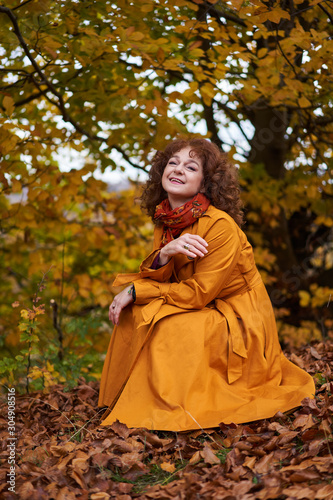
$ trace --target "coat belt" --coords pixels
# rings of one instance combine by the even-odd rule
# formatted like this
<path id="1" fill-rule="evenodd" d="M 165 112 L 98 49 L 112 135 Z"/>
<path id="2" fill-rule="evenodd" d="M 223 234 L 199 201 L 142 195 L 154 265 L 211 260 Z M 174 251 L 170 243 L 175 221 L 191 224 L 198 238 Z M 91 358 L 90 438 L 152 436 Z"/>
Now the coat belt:
<path id="1" fill-rule="evenodd" d="M 247 359 L 247 351 L 244 342 L 242 331 L 235 313 L 229 303 L 221 299 L 215 299 L 215 307 L 221 312 L 226 319 L 228 326 L 228 358 L 227 369 L 228 383 L 230 384 L 234 382 L 242 376 L 242 367 L 243 359 Z"/>

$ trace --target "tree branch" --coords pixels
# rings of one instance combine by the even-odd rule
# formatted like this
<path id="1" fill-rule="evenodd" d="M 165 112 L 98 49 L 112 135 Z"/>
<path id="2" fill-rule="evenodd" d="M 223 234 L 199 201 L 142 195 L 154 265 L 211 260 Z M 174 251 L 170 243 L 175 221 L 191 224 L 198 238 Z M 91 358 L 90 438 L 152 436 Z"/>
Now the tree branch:
<path id="1" fill-rule="evenodd" d="M 15 107 L 18 107 L 26 104 L 42 96 L 43 94 L 43 92 L 41 90 L 40 92 L 33 94 L 26 98 L 19 101 L 15 102 Z"/>
<path id="2" fill-rule="evenodd" d="M 27 0 L 17 6 L 12 8 L 13 11 L 18 9 L 27 4 L 32 2 L 34 0 Z"/>
<path id="3" fill-rule="evenodd" d="M 333 123 L 333 115 L 329 116 L 325 116 L 319 117 L 318 118 L 314 120 L 315 125 L 324 126 Z"/>
<path id="4" fill-rule="evenodd" d="M 0 13 L 4 13 L 11 21 L 13 26 L 14 32 L 18 39 L 20 44 L 35 70 L 41 79 L 39 83 L 31 72 L 30 77 L 40 93 L 42 95 L 51 103 L 59 109 L 65 122 L 71 123 L 75 129 L 81 134 L 87 137 L 89 140 L 103 142 L 107 143 L 107 139 L 92 133 L 86 130 L 69 115 L 65 108 L 63 97 L 48 79 L 41 69 L 32 55 L 20 31 L 16 17 L 11 9 L 0 5 Z M 119 146 L 114 145 L 110 147 L 115 149 L 120 152 L 128 163 L 135 168 L 146 171 L 146 169 L 132 162 L 126 153 L 125 154 Z M 52 93 L 58 100 L 58 101 L 53 100 L 47 95 L 48 91 Z M 40 87 L 46 85 L 47 89 L 43 90 Z M 17 8 L 23 5 L 23 4 L 17 7 Z"/>
<path id="5" fill-rule="evenodd" d="M 319 3 L 318 5 L 321 10 L 325 13 L 330 20 L 330 21 L 333 25 L 333 19 L 329 12 Z"/>
<path id="6" fill-rule="evenodd" d="M 222 109 L 226 114 L 239 128 L 242 134 L 248 143 L 250 140 L 245 133 L 241 125 L 241 122 L 233 111 L 227 105 L 215 100 L 214 101 L 220 109 Z"/>
<path id="7" fill-rule="evenodd" d="M 209 8 L 207 13 L 211 14 L 215 17 L 220 19 L 221 17 L 224 18 L 241 26 L 246 27 L 246 23 L 237 16 L 221 11 L 214 7 L 209 3 L 205 1 L 204 2 L 204 6 Z"/>
<path id="8" fill-rule="evenodd" d="M 48 79 L 42 71 L 35 60 L 30 51 L 20 31 L 17 21 L 16 17 L 10 9 L 6 7 L 0 6 L 0 11 L 8 16 L 11 21 L 16 35 L 26 55 L 29 59 L 32 65 L 41 79 L 39 83 L 33 76 L 33 81 L 40 91 L 40 85 L 46 85 L 47 87 L 58 100 L 58 102 L 54 101 L 50 101 L 60 110 L 63 117 L 64 121 L 69 122 L 81 133 L 86 136 L 90 138 L 100 140 L 102 139 L 96 136 L 92 136 L 89 132 L 85 131 L 81 126 L 70 117 L 67 112 L 65 108 L 65 104 L 62 96 Z M 43 95 L 46 95 L 45 91 Z"/>
<path id="9" fill-rule="evenodd" d="M 129 164 L 135 168 L 143 171 L 147 173 L 147 169 L 146 168 L 136 164 L 132 162 L 128 155 L 118 146 L 116 145 L 113 145 L 109 146 L 113 149 L 114 149 L 121 153 L 123 157 Z"/>
<path id="10" fill-rule="evenodd" d="M 276 35 L 275 37 L 277 45 L 282 55 L 292 69 L 294 73 L 297 80 L 299 80 L 300 79 L 298 74 L 294 66 L 289 60 L 285 54 L 282 48 L 278 38 L 278 25 L 276 28 Z"/>

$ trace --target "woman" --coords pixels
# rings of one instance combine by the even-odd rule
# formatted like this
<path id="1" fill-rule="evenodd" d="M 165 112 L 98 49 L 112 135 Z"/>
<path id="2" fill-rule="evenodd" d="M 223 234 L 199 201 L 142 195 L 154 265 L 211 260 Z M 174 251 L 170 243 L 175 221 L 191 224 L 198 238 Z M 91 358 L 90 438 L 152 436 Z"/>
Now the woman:
<path id="1" fill-rule="evenodd" d="M 114 286 L 134 282 L 115 297 L 110 307 L 109 317 L 115 325 L 103 370 L 100 391 L 99 406 L 109 406 L 102 425 L 111 424 L 117 419 L 131 427 L 145 427 L 149 429 L 176 431 L 214 427 L 222 423 L 240 423 L 271 417 L 279 411 L 285 411 L 298 406 L 303 398 L 314 396 L 315 388 L 311 377 L 284 357 L 279 344 L 274 316 L 269 297 L 255 265 L 252 249 L 240 227 L 242 216 L 236 172 L 219 149 L 207 140 L 198 138 L 189 140 L 177 140 L 168 145 L 165 151 L 156 154 L 142 198 L 143 206 L 153 218 L 155 225 L 153 252 L 141 263 L 139 274 L 117 275 Z"/>

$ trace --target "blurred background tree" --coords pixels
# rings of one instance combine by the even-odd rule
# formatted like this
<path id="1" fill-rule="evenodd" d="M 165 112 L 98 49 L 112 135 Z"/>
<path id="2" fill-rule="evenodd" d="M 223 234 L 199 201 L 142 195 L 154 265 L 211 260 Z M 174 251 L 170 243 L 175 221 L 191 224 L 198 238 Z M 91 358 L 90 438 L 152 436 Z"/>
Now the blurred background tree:
<path id="1" fill-rule="evenodd" d="M 41 325 L 34 357 L 37 368 L 53 361 L 42 377 L 36 368 L 36 380 L 45 385 L 45 376 L 59 360 L 58 375 L 65 360 L 82 360 L 79 370 L 96 371 L 95 362 L 83 356 L 105 352 L 108 338 L 107 307 L 114 292 L 111 282 L 115 273 L 135 269 L 149 248 L 153 228 L 135 201 L 140 192 L 135 181 L 127 192 L 109 192 L 107 184 L 95 176 L 130 166 L 140 173 L 148 172 L 151 154 L 179 135 L 201 134 L 211 139 L 230 155 L 239 168 L 247 221 L 244 229 L 254 247 L 257 262 L 276 310 L 282 340 L 296 344 L 332 334 L 333 245 L 332 240 L 333 213 L 332 170 L 333 116 L 332 102 L 333 8 L 329 1 L 307 0 L 246 1 L 238 0 L 111 1 L 85 0 L 4 0 L 0 8 L 0 103 L 1 107 L 0 152 L 1 266 L 0 305 L 2 349 L 7 359 L 0 370 L 15 373 L 23 359 L 10 362 L 22 347 L 18 330 L 19 312 L 10 305 L 16 301 L 27 310 L 43 273 L 47 273 L 43 301 L 54 305 L 40 316 Z M 67 166 L 67 157 L 75 150 L 81 159 L 74 169 Z M 97 321 L 88 327 L 74 321 L 88 317 Z M 78 328 L 85 332 L 78 340 Z"/>

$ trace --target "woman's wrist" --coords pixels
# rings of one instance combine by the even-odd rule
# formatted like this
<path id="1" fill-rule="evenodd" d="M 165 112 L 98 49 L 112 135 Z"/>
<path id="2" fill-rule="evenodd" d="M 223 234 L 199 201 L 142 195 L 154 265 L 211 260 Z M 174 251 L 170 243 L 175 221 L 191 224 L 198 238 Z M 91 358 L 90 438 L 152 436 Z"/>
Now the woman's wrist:
<path id="1" fill-rule="evenodd" d="M 162 266 L 166 264 L 169 260 L 169 256 L 168 255 L 164 255 L 164 248 L 162 248 L 159 253 L 159 264 Z"/>
<path id="2" fill-rule="evenodd" d="M 133 283 L 128 290 L 128 292 L 127 293 L 132 296 L 134 303 L 136 299 L 136 293 L 135 288 Z"/>

